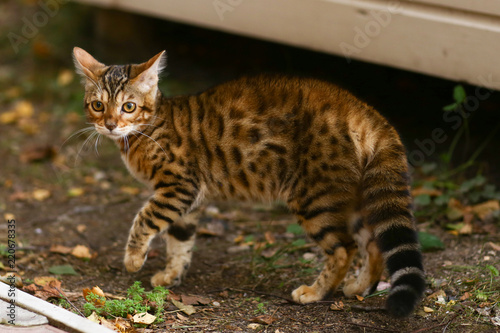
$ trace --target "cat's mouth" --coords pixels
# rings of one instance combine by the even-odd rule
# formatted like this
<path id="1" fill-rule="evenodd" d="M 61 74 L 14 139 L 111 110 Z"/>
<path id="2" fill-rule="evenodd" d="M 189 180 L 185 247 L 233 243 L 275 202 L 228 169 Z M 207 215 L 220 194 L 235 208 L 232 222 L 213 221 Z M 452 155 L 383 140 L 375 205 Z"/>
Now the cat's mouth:
<path id="1" fill-rule="evenodd" d="M 131 133 L 130 129 L 126 128 L 119 128 L 111 129 L 111 130 L 105 127 L 99 126 L 95 126 L 96 130 L 98 133 L 108 137 L 114 140 L 117 140 L 127 136 Z"/>

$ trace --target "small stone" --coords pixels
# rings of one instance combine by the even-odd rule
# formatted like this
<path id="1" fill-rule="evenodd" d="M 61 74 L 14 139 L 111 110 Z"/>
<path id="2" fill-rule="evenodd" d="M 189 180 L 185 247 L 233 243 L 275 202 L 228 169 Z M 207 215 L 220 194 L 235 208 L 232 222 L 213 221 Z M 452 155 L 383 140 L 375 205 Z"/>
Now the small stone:
<path id="1" fill-rule="evenodd" d="M 227 253 L 232 254 L 248 251 L 250 250 L 250 246 L 245 244 L 241 244 L 243 245 L 233 246 L 232 246 L 227 249 Z"/>
<path id="2" fill-rule="evenodd" d="M 208 206 L 205 210 L 205 212 L 208 216 L 212 216 L 212 217 L 217 215 L 220 214 L 220 211 L 218 207 L 211 205 L 212 206 Z"/>
<path id="3" fill-rule="evenodd" d="M 216 301 L 215 300 L 212 304 L 213 306 L 218 307 L 220 306 L 220 303 Z"/>
<path id="4" fill-rule="evenodd" d="M 309 252 L 307 252 L 303 254 L 303 259 L 308 261 L 312 261 L 316 259 L 317 257 L 315 253 Z"/>

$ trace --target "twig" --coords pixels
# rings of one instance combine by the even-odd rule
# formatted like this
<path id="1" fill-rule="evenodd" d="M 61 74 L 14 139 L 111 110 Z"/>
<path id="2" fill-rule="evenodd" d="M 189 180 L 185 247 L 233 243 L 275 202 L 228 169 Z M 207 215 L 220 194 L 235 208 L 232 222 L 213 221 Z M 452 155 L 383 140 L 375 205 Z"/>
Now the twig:
<path id="1" fill-rule="evenodd" d="M 386 312 L 387 310 L 385 308 L 381 307 L 359 306 L 361 305 L 350 305 L 350 308 L 353 310 L 361 311 L 366 312 Z"/>
<path id="2" fill-rule="evenodd" d="M 83 317 L 85 317 L 83 313 L 72 303 L 69 299 L 59 288 L 55 287 L 55 288 L 73 308 Z"/>
<path id="3" fill-rule="evenodd" d="M 364 328 L 367 328 L 371 330 L 377 330 L 387 332 L 400 332 L 399 330 L 395 330 L 387 329 L 379 327 L 369 326 L 370 325 L 359 324 L 352 322 L 347 322 L 347 324 Z"/>
<path id="4" fill-rule="evenodd" d="M 457 317 L 458 317 L 459 313 L 457 313 L 451 318 L 447 321 L 447 322 L 432 326 L 431 327 L 423 328 L 410 332 L 413 333 L 418 333 L 433 330 L 440 327 L 445 326 L 445 328 L 442 332 L 446 331 L 447 328 L 450 323 Z"/>
<path id="5" fill-rule="evenodd" d="M 296 302 L 292 299 L 278 295 L 259 291 L 250 289 L 246 289 L 232 288 L 227 287 L 227 288 L 209 291 L 207 293 L 221 292 L 226 290 L 231 291 L 247 292 L 254 293 L 260 295 L 272 297 L 281 299 L 291 304 L 299 305 L 303 305 L 300 303 Z"/>

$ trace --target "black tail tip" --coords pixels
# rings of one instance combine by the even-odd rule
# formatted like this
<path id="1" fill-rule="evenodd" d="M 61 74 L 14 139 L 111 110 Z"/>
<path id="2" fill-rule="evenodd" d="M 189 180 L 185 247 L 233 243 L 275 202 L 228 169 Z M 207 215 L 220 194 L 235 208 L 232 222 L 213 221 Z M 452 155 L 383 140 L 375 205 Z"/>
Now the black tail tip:
<path id="1" fill-rule="evenodd" d="M 386 308 L 390 315 L 396 318 L 403 318 L 407 317 L 412 314 L 416 306 L 420 299 L 420 297 L 412 288 L 407 288 L 393 291 L 388 297 L 386 304 Z"/>

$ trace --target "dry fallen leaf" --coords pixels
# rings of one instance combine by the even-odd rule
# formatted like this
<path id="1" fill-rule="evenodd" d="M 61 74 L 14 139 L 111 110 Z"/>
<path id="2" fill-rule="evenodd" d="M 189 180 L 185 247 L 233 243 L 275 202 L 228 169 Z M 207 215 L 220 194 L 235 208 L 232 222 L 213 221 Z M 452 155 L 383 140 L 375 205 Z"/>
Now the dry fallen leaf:
<path id="1" fill-rule="evenodd" d="M 51 298 L 60 298 L 64 295 L 67 299 L 67 296 L 62 290 L 60 281 L 53 277 L 45 277 L 34 277 L 34 283 L 30 285 L 23 288 L 23 290 L 35 295 L 35 296 L 44 300 Z"/>
<path id="2" fill-rule="evenodd" d="M 71 254 L 72 255 L 78 258 L 85 259 L 90 259 L 92 256 L 89 249 L 86 246 L 82 245 L 77 245 L 72 249 Z"/>
<path id="3" fill-rule="evenodd" d="M 19 117 L 24 118 L 26 118 L 31 117 L 34 113 L 34 108 L 32 103 L 27 101 L 21 101 L 17 103 L 14 110 L 15 110 Z"/>
<path id="4" fill-rule="evenodd" d="M 39 161 L 49 160 L 53 159 L 56 155 L 56 151 L 54 147 L 49 145 L 35 145 L 24 148 L 20 154 L 20 161 L 24 163 L 41 162 Z"/>
<path id="5" fill-rule="evenodd" d="M 364 297 L 363 297 L 359 295 L 355 295 L 355 297 L 356 297 L 358 301 L 364 301 Z"/>
<path id="6" fill-rule="evenodd" d="M 265 238 L 267 242 L 267 243 L 272 244 L 274 244 L 276 241 L 276 239 L 274 235 L 271 231 L 266 231 L 265 234 Z"/>
<path id="7" fill-rule="evenodd" d="M 261 256 L 268 259 L 271 258 L 278 252 L 279 248 L 277 247 L 271 247 L 264 249 L 260 254 Z"/>
<path id="8" fill-rule="evenodd" d="M 446 297 L 446 293 L 442 290 L 439 290 L 435 292 L 428 296 L 427 295 L 427 299 L 436 299 L 441 296 L 442 297 Z"/>
<path id="9" fill-rule="evenodd" d="M 101 325 L 109 329 L 114 330 L 115 330 L 116 327 L 113 322 L 102 317 L 99 317 L 99 321 Z"/>
<path id="10" fill-rule="evenodd" d="M 16 191 L 9 196 L 8 200 L 11 201 L 25 201 L 30 199 L 31 198 L 31 194 L 27 192 Z"/>
<path id="11" fill-rule="evenodd" d="M 50 276 L 43 276 L 39 277 L 35 277 L 33 280 L 35 284 L 43 287 L 54 281 L 58 281 L 58 279 L 54 277 Z"/>
<path id="12" fill-rule="evenodd" d="M 74 78 L 74 74 L 73 70 L 65 69 L 61 71 L 60 71 L 58 75 L 57 80 L 58 85 L 63 86 L 65 86 L 72 82 L 73 78 Z"/>
<path id="13" fill-rule="evenodd" d="M 190 315 L 195 313 L 196 312 L 195 308 L 191 305 L 186 305 L 181 302 L 174 299 L 171 299 L 172 304 L 178 308 L 180 310 L 189 316 Z"/>
<path id="14" fill-rule="evenodd" d="M 87 228 L 87 226 L 83 224 L 80 224 L 76 226 L 76 228 L 79 233 L 83 233 Z"/>
<path id="15" fill-rule="evenodd" d="M 142 313 L 138 313 L 133 316 L 133 322 L 136 323 L 140 324 L 144 324 L 148 325 L 153 323 L 156 319 L 156 316 L 150 314 L 146 312 Z"/>
<path id="16" fill-rule="evenodd" d="M 218 219 L 214 219 L 207 223 L 203 226 L 199 228 L 198 229 L 197 233 L 201 236 L 213 236 L 220 237 L 224 235 L 225 229 L 225 225 L 223 221 Z"/>
<path id="17" fill-rule="evenodd" d="M 114 323 L 115 325 L 115 331 L 117 328 L 119 332 L 126 333 L 133 333 L 137 332 L 134 326 L 127 320 L 123 318 L 116 318 Z"/>
<path id="18" fill-rule="evenodd" d="M 25 286 L 22 288 L 25 292 L 27 292 L 31 294 L 35 294 L 35 293 L 38 289 L 38 288 L 33 282 L 32 284 Z"/>
<path id="19" fill-rule="evenodd" d="M 436 189 L 432 189 L 426 188 L 421 186 L 421 187 L 414 188 L 411 192 L 413 197 L 415 197 L 421 195 L 428 195 L 432 197 L 433 196 L 439 196 L 443 194 L 442 191 Z"/>
<path id="20" fill-rule="evenodd" d="M 72 248 L 57 244 L 53 244 L 50 248 L 50 250 L 49 251 L 53 253 L 68 254 L 72 251 Z"/>
<path id="21" fill-rule="evenodd" d="M 267 315 L 263 315 L 255 317 L 251 319 L 250 318 L 250 322 L 256 323 L 264 325 L 269 325 L 276 321 L 277 319 L 277 318 Z"/>
<path id="22" fill-rule="evenodd" d="M 489 215 L 496 211 L 500 210 L 500 204 L 498 200 L 490 200 L 483 203 L 473 206 L 472 207 L 472 212 L 482 220 L 485 220 L 488 216 Z"/>
<path id="23" fill-rule="evenodd" d="M 11 124 L 17 121 L 18 117 L 15 111 L 7 111 L 0 114 L 0 123 L 3 124 Z"/>
<path id="24" fill-rule="evenodd" d="M 182 321 L 187 321 L 188 319 L 188 317 L 181 315 L 183 314 L 177 313 L 177 317 L 180 321 L 184 322 Z"/>
<path id="25" fill-rule="evenodd" d="M 447 211 L 446 214 L 449 220 L 453 221 L 458 219 L 464 216 L 464 207 L 459 200 L 455 199 L 456 198 L 451 198 L 448 203 Z"/>
<path id="26" fill-rule="evenodd" d="M 77 197 L 83 195 L 85 191 L 83 188 L 76 187 L 74 188 L 70 188 L 67 193 L 68 196 L 71 197 Z"/>
<path id="27" fill-rule="evenodd" d="M 32 196 L 35 200 L 39 201 L 43 201 L 50 197 L 51 196 L 51 192 L 49 190 L 45 189 L 37 189 L 32 192 Z"/>
<path id="28" fill-rule="evenodd" d="M 92 314 L 86 318 L 89 320 L 96 323 L 100 323 L 100 320 L 98 315 L 94 312 L 92 312 Z"/>
<path id="29" fill-rule="evenodd" d="M 251 323 L 246 326 L 249 328 L 255 330 L 259 329 L 261 326 L 260 324 L 256 323 Z"/>
<path id="30" fill-rule="evenodd" d="M 198 304 L 205 305 L 210 304 L 210 300 L 207 298 L 200 296 L 193 296 L 183 295 L 181 296 L 182 302 L 183 304 L 188 305 L 200 305 Z"/>
<path id="31" fill-rule="evenodd" d="M 123 193 L 131 195 L 136 195 L 140 193 L 140 189 L 135 187 L 126 186 L 122 186 L 120 189 Z"/>
<path id="32" fill-rule="evenodd" d="M 461 301 L 463 301 L 468 299 L 473 295 L 469 292 L 465 292 L 460 298 Z"/>
<path id="33" fill-rule="evenodd" d="M 425 313 L 431 313 L 435 311 L 431 308 L 424 306 L 423 309 Z"/>
<path id="34" fill-rule="evenodd" d="M 497 244 L 490 241 L 491 242 L 486 243 L 486 247 L 487 246 L 491 247 L 494 251 L 500 251 L 500 245 Z"/>
<path id="35" fill-rule="evenodd" d="M 244 241 L 244 236 L 242 235 L 238 235 L 238 236 L 234 238 L 233 242 L 236 243 L 240 243 Z"/>
<path id="36" fill-rule="evenodd" d="M 0 114 L 0 124 L 11 124 L 16 122 L 21 119 L 30 117 L 34 114 L 34 109 L 32 103 L 25 101 L 21 101 L 16 104 L 12 110 L 7 111 Z"/>
<path id="37" fill-rule="evenodd" d="M 342 301 L 335 301 L 332 305 L 331 303 L 330 310 L 336 311 L 340 311 L 344 309 L 344 305 Z"/>
<path id="38" fill-rule="evenodd" d="M 20 288 L 24 287 L 23 286 L 22 278 L 17 273 L 13 272 L 9 272 L 2 276 L 0 276 L 0 281 L 6 284 L 10 285 L 12 282 L 13 279 L 15 287 Z M 14 279 L 11 278 L 14 277 Z"/>
<path id="39" fill-rule="evenodd" d="M 82 290 L 84 298 L 86 301 L 91 302 L 96 306 L 102 306 L 104 305 L 104 301 L 99 299 L 96 299 L 90 300 L 87 296 L 91 293 L 98 296 L 105 297 L 104 293 L 98 286 L 94 286 L 92 289 L 88 288 L 85 288 Z"/>
<path id="40" fill-rule="evenodd" d="M 458 231 L 459 234 L 465 234 L 467 235 L 472 234 L 473 230 L 473 228 L 472 221 L 474 217 L 473 214 L 469 213 L 465 213 L 464 216 L 463 225 Z"/>

